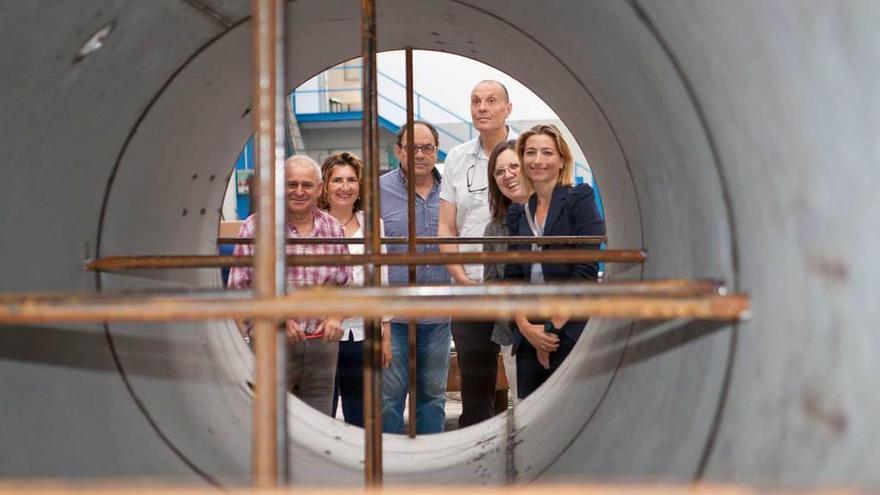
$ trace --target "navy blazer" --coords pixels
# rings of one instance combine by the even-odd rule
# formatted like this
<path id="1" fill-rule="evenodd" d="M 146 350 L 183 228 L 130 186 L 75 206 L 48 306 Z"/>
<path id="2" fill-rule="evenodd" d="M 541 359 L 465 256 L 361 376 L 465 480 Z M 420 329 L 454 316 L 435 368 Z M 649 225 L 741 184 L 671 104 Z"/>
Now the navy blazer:
<path id="1" fill-rule="evenodd" d="M 553 192 L 543 232 L 547 236 L 558 236 L 573 235 L 586 236 L 605 235 L 605 223 L 597 208 L 592 187 L 586 184 L 570 187 L 557 185 Z M 559 264 L 555 263 L 541 263 L 545 282 L 575 281 L 596 280 L 598 276 L 598 263 Z M 511 204 L 506 220 L 510 236 L 533 236 L 522 204 Z M 518 264 L 510 263 L 505 265 L 504 280 L 530 281 L 531 264 Z M 576 341 L 585 327 L 586 321 L 569 321 L 561 328 L 561 333 Z M 544 249 L 596 249 L 598 246 L 570 245 L 544 246 Z M 533 215 L 537 206 L 537 196 L 533 193 L 527 202 Z M 531 250 L 530 245 L 510 245 L 509 250 Z M 516 347 L 523 337 L 516 331 L 514 346 Z"/>

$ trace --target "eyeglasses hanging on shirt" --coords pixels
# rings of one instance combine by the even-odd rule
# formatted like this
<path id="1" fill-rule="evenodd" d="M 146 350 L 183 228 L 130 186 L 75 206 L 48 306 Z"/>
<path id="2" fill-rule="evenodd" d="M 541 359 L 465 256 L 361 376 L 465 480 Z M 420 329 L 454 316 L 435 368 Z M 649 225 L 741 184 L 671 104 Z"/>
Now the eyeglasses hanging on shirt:
<path id="1" fill-rule="evenodd" d="M 481 174 L 482 180 L 476 177 L 476 170 L 477 160 L 475 157 L 475 160 L 467 170 L 466 173 L 467 188 L 469 193 L 480 193 L 488 190 L 488 182 L 483 182 L 483 180 L 488 180 L 485 174 Z"/>

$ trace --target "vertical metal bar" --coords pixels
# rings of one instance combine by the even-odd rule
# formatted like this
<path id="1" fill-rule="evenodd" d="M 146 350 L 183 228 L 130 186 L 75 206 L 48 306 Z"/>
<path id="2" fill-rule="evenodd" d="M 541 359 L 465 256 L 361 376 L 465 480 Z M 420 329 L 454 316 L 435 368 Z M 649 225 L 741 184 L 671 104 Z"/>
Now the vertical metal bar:
<path id="1" fill-rule="evenodd" d="M 279 43 L 279 18 L 282 0 L 252 0 L 253 34 L 253 78 L 255 145 L 259 195 L 254 267 L 254 289 L 256 298 L 271 298 L 284 293 L 284 245 L 283 224 L 283 202 L 278 196 L 281 191 L 276 180 L 279 152 L 283 162 L 283 119 L 280 134 L 278 127 L 279 93 L 277 68 Z M 278 382 L 279 366 L 283 366 L 284 360 L 278 356 L 278 325 L 274 319 L 257 319 L 254 323 L 256 362 L 253 443 L 253 485 L 260 487 L 276 486 L 278 479 L 279 447 L 284 444 L 279 439 L 279 389 L 283 403 L 283 379 L 280 388 Z"/>
<path id="2" fill-rule="evenodd" d="M 365 254 L 379 253 L 381 248 L 380 230 L 379 175 L 379 149 L 377 63 L 376 17 L 374 0 L 361 0 L 362 21 L 361 25 L 363 86 L 362 99 L 363 114 L 362 129 L 363 156 L 366 163 L 364 186 L 365 230 Z M 381 383 L 381 336 L 379 319 L 365 319 L 364 400 L 365 459 L 365 482 L 368 487 L 380 487 L 383 481 Z M 375 264 L 365 264 L 365 285 L 381 285 L 381 272 Z"/>
<path id="3" fill-rule="evenodd" d="M 286 184 L 285 176 L 288 135 L 288 125 L 286 99 L 286 70 L 285 65 L 286 31 L 285 0 L 275 0 L 275 36 L 274 40 L 275 56 L 275 85 L 273 99 L 273 113 L 275 117 L 274 142 L 274 177 L 273 181 L 275 215 L 274 220 L 274 250 L 275 296 L 283 296 L 286 292 L 286 205 L 284 199 Z M 287 338 L 282 325 L 276 325 L 275 329 L 276 351 L 276 382 L 275 387 L 276 409 L 276 460 L 277 478 L 280 484 L 288 483 L 288 456 L 287 397 Z"/>
<path id="4" fill-rule="evenodd" d="M 406 131 L 406 141 L 407 159 L 406 168 L 408 204 L 408 232 L 407 241 L 408 253 L 412 254 L 416 253 L 416 244 L 415 171 L 415 158 L 413 100 L 413 55 L 411 46 L 405 49 L 406 81 L 406 112 L 407 116 Z M 417 357 L 416 353 L 417 319 L 409 318 L 408 323 L 408 433 L 410 438 L 415 438 L 417 433 L 416 426 L 417 419 L 416 412 L 416 389 Z M 410 284 L 416 283 L 416 265 L 410 265 L 408 271 L 408 280 Z"/>

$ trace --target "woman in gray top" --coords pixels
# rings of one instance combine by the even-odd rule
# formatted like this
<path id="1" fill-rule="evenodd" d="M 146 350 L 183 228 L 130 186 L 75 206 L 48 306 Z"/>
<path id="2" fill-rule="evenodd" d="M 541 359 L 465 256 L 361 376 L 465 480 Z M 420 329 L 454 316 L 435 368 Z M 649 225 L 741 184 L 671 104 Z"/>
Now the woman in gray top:
<path id="1" fill-rule="evenodd" d="M 510 140 L 498 144 L 489 155 L 488 168 L 489 200 L 491 219 L 484 232 L 484 236 L 508 236 L 506 221 L 508 210 L 512 203 L 525 203 L 528 197 L 520 179 L 521 173 L 521 166 L 520 161 L 515 151 L 516 140 Z M 491 340 L 501 346 L 508 346 L 512 344 L 513 334 L 509 320 L 501 320 L 495 323 Z M 504 264 L 484 264 L 484 281 L 489 282 L 497 282 L 502 280 L 504 272 Z M 484 244 L 483 251 L 503 252 L 507 250 L 507 244 Z"/>

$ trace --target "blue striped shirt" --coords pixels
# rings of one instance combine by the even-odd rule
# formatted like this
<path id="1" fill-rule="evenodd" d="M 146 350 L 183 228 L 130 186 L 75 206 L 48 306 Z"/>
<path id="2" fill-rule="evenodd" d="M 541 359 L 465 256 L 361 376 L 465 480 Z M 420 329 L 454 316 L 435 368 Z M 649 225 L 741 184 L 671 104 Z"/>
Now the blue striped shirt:
<path id="1" fill-rule="evenodd" d="M 380 195 L 381 214 L 385 229 L 385 235 L 391 237 L 406 237 L 408 233 L 408 203 L 406 179 L 401 169 L 396 169 L 388 172 L 380 177 Z M 416 193 L 416 237 L 437 237 L 439 217 L 440 185 L 436 182 L 425 200 Z M 451 280 L 445 265 L 418 265 L 416 272 L 416 284 L 449 284 Z M 404 266 L 389 266 L 389 285 L 408 285 L 408 268 Z M 417 245 L 417 252 L 439 252 L 438 245 Z M 408 247 L 404 244 L 392 244 L 387 247 L 388 252 L 405 252 Z M 449 322 L 448 318 L 419 319 L 419 323 L 432 323 Z M 393 321 L 406 321 L 396 319 Z"/>

